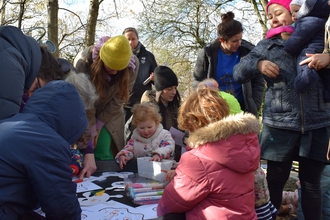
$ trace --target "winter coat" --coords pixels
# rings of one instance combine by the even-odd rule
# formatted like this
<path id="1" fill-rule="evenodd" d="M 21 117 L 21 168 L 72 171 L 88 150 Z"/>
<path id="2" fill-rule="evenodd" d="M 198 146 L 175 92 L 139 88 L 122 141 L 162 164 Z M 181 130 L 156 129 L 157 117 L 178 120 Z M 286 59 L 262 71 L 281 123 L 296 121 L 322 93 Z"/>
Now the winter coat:
<path id="1" fill-rule="evenodd" d="M 196 88 L 198 83 L 202 81 L 207 78 L 215 78 L 216 73 L 216 69 L 218 61 L 218 50 L 220 46 L 219 39 L 206 46 L 199 52 L 194 72 L 194 76 L 193 87 Z M 244 111 L 249 112 L 257 116 L 259 110 L 261 106 L 265 84 L 263 79 L 261 76 L 257 76 L 242 84 L 242 88 L 243 92 L 245 109 L 241 109 Z M 253 48 L 254 46 L 250 43 L 242 39 L 242 45 L 239 47 L 240 59 L 244 58 Z"/>
<path id="2" fill-rule="evenodd" d="M 234 68 L 233 74 L 236 81 L 242 83 L 246 82 L 258 75 L 263 75 L 267 83 L 267 89 L 265 95 L 263 113 L 263 124 L 273 128 L 284 129 L 303 132 L 320 128 L 325 127 L 330 125 L 330 105 L 323 102 L 323 96 L 324 84 L 319 80 L 315 89 L 311 89 L 303 93 L 299 93 L 294 89 L 293 82 L 296 76 L 296 61 L 294 56 L 286 52 L 283 48 L 284 39 L 278 37 L 274 37 L 269 39 L 265 39 L 259 42 L 257 46 L 243 59 Z M 257 65 L 259 60 L 268 60 L 276 64 L 280 69 L 280 73 L 278 77 L 274 79 L 268 77 L 262 74 L 258 69 Z"/>
<path id="3" fill-rule="evenodd" d="M 146 90 L 151 90 L 152 86 L 151 87 L 152 83 L 150 81 L 147 85 L 143 85 L 143 82 L 147 79 L 157 66 L 157 64 L 154 55 L 150 52 L 141 44 L 139 53 L 137 55 L 140 64 L 138 74 L 133 87 L 130 97 L 129 101 L 128 106 L 133 107 L 133 105 L 140 102 L 142 95 Z"/>
<path id="4" fill-rule="evenodd" d="M 95 114 L 98 119 L 105 123 L 104 125 L 107 130 L 111 136 L 115 147 L 111 147 L 115 156 L 125 145 L 124 138 L 124 128 L 125 124 L 124 119 L 124 110 L 125 100 L 118 96 L 118 92 L 122 89 L 127 89 L 125 88 L 120 88 L 119 83 L 115 82 L 114 85 L 110 80 L 111 85 L 108 91 L 108 96 L 103 100 L 98 99 L 95 104 Z M 75 63 L 75 67 L 78 72 L 82 72 L 86 73 L 90 75 L 90 67 L 93 62 L 92 57 L 92 52 L 93 46 L 90 46 L 80 53 L 79 58 Z M 133 54 L 135 61 L 135 65 L 136 67 L 134 71 L 130 68 L 130 75 L 128 85 L 128 89 L 131 93 L 138 72 L 139 66 L 139 62 L 136 56 Z M 91 122 L 92 126 L 96 122 Z"/>
<path id="5" fill-rule="evenodd" d="M 46 219 L 51 219 L 72 220 L 81 218 L 81 209 L 76 194 L 76 183 L 72 182 L 72 171 L 70 167 L 71 161 L 70 144 L 74 143 L 84 132 L 88 124 L 83 104 L 77 91 L 73 85 L 61 80 L 56 80 L 48 83 L 41 88 L 35 91 L 25 106 L 22 113 L 19 113 L 12 117 L 1 121 L 0 126 L 0 196 L 0 219 L 13 220 L 19 219 L 19 216 L 40 206 L 46 215 Z"/>
<path id="6" fill-rule="evenodd" d="M 298 56 L 297 61 L 297 76 L 295 80 L 295 87 L 298 92 L 303 92 L 312 87 L 316 89 L 315 85 L 319 79 L 319 75 L 317 71 L 313 69 L 309 68 L 307 64 L 301 66 L 298 63 L 307 58 L 306 53 L 314 54 L 317 53 L 322 53 L 324 48 L 324 37 L 325 25 L 329 15 L 329 10 L 328 1 L 322 0 L 309 0 L 303 4 L 311 7 L 306 7 L 302 6 L 301 11 L 299 9 L 299 13 L 302 13 L 298 19 L 295 23 L 295 30 L 293 33 L 284 44 L 284 49 L 288 52 Z M 324 75 L 326 83 L 330 86 L 330 75 L 323 70 L 318 72 Z"/>
<path id="7" fill-rule="evenodd" d="M 19 112 L 22 98 L 24 93 L 29 90 L 36 77 L 40 67 L 42 58 L 40 47 L 36 41 L 31 37 L 24 35 L 18 28 L 11 26 L 0 26 L 0 77 L 1 75 L 0 84 L 0 120 L 7 118 Z"/>
<path id="8" fill-rule="evenodd" d="M 254 186 L 254 171 L 258 168 L 260 156 L 260 149 L 257 135 L 260 129 L 260 125 L 256 117 L 249 113 L 241 114 L 231 115 L 217 122 L 210 124 L 191 133 L 188 139 L 188 146 L 195 148 L 183 154 L 176 170 L 177 175 L 174 178 L 166 187 L 157 207 L 157 215 L 161 216 L 168 213 L 186 213 L 186 219 L 235 219 L 240 220 L 249 219 L 257 219 L 255 211 Z"/>
<path id="9" fill-rule="evenodd" d="M 148 156 L 150 157 L 157 153 L 163 159 L 174 159 L 174 155 L 175 142 L 172 137 L 171 133 L 163 128 L 162 124 L 159 124 L 154 134 L 149 138 L 145 138 L 140 135 L 137 129 L 138 128 L 134 129 L 133 134 L 131 138 L 128 142 L 126 146 L 117 154 L 116 159 L 121 155 L 125 155 L 129 159 Z"/>

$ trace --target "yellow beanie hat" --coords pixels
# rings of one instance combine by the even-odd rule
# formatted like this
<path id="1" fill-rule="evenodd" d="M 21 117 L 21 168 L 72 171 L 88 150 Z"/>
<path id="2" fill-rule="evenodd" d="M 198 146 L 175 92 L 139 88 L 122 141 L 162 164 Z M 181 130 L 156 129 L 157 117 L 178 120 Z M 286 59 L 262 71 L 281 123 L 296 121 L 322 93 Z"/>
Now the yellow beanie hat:
<path id="1" fill-rule="evenodd" d="M 121 70 L 125 69 L 128 65 L 132 54 L 131 48 L 129 42 L 125 36 L 121 35 L 119 35 L 111 38 L 104 43 L 100 50 L 100 57 L 104 64 L 108 67 L 114 70 Z"/>

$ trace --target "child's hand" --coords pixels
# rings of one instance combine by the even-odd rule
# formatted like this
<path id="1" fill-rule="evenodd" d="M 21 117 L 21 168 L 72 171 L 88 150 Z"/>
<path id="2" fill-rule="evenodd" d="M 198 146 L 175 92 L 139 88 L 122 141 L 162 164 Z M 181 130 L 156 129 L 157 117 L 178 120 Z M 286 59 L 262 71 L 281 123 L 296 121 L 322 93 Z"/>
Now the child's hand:
<path id="1" fill-rule="evenodd" d="M 167 181 L 171 181 L 176 175 L 176 171 L 175 170 L 171 170 L 167 172 L 166 175 L 165 180 Z"/>
<path id="2" fill-rule="evenodd" d="M 124 155 L 120 155 L 118 158 L 120 169 L 123 169 L 124 165 L 126 165 L 126 164 L 129 159 Z"/>
<path id="3" fill-rule="evenodd" d="M 159 154 L 154 154 L 152 158 L 151 157 L 150 161 L 156 161 L 160 162 L 161 160 L 161 158 Z"/>

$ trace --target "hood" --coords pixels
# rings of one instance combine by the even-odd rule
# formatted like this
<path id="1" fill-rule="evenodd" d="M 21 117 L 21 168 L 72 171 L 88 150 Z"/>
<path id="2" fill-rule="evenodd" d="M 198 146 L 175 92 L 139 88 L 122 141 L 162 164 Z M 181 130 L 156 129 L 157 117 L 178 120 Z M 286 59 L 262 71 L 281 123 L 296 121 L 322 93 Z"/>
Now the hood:
<path id="1" fill-rule="evenodd" d="M 258 140 L 258 134 L 260 131 L 260 123 L 252 113 L 240 113 L 235 115 L 230 115 L 217 122 L 211 124 L 205 127 L 199 129 L 191 133 L 187 141 L 189 147 L 195 148 L 211 159 L 231 169 L 241 173 L 250 172 L 258 168 L 260 156 L 260 148 Z"/>
<path id="2" fill-rule="evenodd" d="M 25 73 L 25 79 L 24 92 L 26 92 L 31 86 L 40 68 L 42 57 L 39 44 L 37 43 L 35 39 L 29 36 L 23 34 L 21 30 L 13 26 L 0 26 L 0 37 L 7 42 L 20 53 L 24 60 L 25 61 L 17 60 L 22 66 Z M 17 57 L 13 56 L 13 58 L 22 59 Z M 0 48 L 3 49 L 11 49 L 10 48 Z M 7 45 L 6 43 L 2 45 Z"/>
<path id="3" fill-rule="evenodd" d="M 327 19 L 329 15 L 329 10 L 330 8 L 328 4 L 328 0 L 306 0 L 303 4 L 299 10 L 298 14 L 298 18 L 301 18 L 307 16 L 312 16 Z"/>
<path id="4" fill-rule="evenodd" d="M 61 136 L 71 144 L 73 144 L 84 132 L 87 127 L 88 122 L 87 119 L 84 106 L 76 89 L 73 85 L 62 80 L 55 80 L 48 83 L 44 86 L 33 93 L 33 94 L 26 104 L 22 113 L 30 113 L 36 115 L 38 118 L 51 127 Z"/>

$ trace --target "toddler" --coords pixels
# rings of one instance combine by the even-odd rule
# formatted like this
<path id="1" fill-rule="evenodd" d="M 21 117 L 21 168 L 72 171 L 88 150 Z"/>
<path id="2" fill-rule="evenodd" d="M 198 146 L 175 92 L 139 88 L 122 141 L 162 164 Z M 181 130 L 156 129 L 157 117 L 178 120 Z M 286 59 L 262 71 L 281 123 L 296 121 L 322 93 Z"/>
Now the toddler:
<path id="1" fill-rule="evenodd" d="M 117 154 L 115 158 L 119 165 L 122 170 L 123 166 L 131 159 L 140 157 L 151 156 L 151 161 L 160 161 L 163 159 L 174 159 L 174 154 L 175 142 L 172 137 L 170 132 L 164 129 L 161 123 L 162 118 L 159 112 L 158 106 L 149 102 L 134 105 L 132 110 L 133 114 L 132 120 L 132 124 L 135 128 L 132 135 L 131 139 L 127 143 L 125 147 Z"/>
<path id="2" fill-rule="evenodd" d="M 321 53 L 324 48 L 324 36 L 325 26 L 329 13 L 328 0 L 293 0 L 290 4 L 290 9 L 294 23 L 295 30 L 294 31 L 284 44 L 284 50 L 295 55 L 298 55 L 298 63 L 307 58 L 306 53 Z M 316 65 L 314 65 L 313 69 L 309 68 L 307 64 L 300 66 L 302 65 L 297 64 L 297 75 L 294 81 L 294 86 L 298 92 L 304 92 L 315 85 L 320 77 L 325 85 L 324 93 L 323 94 L 325 102 L 330 102 L 330 75 Z"/>

